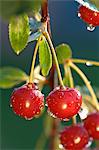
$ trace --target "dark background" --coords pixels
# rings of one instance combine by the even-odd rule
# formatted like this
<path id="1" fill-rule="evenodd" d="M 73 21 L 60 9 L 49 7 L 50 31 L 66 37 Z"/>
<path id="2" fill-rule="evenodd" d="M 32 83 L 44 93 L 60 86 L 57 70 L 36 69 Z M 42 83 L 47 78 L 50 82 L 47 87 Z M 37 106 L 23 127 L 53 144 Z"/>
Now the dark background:
<path id="1" fill-rule="evenodd" d="M 99 27 L 98 27 L 92 32 L 87 31 L 85 23 L 77 17 L 77 7 L 78 7 L 77 3 L 72 0 L 49 0 L 49 9 L 51 20 L 51 30 L 52 28 L 53 41 L 55 46 L 61 43 L 68 43 L 71 47 L 73 51 L 73 57 L 78 58 L 84 58 L 94 60 L 99 60 Z M 4 150 L 17 150 L 28 149 L 26 150 L 34 149 L 36 143 L 40 133 L 42 132 L 42 121 L 43 115 L 41 118 L 30 120 L 32 121 L 27 121 L 23 119 L 20 118 L 14 114 L 9 106 L 9 102 L 11 93 L 13 89 L 9 89 L 7 90 L 1 90 L 0 104 L 1 108 L 1 134 L 1 149 Z M 13 66 L 18 67 L 29 73 L 30 65 L 33 52 L 33 48 L 34 44 L 33 43 L 29 44 L 25 50 L 18 56 L 16 56 L 14 52 L 13 52 L 9 42 L 8 35 L 8 26 L 7 22 L 0 19 L 0 32 L 1 36 L 0 43 L 0 56 L 1 66 Z M 92 85 L 99 86 L 99 68 L 97 67 L 88 67 L 84 65 L 79 65 L 88 77 L 89 80 L 91 81 Z M 74 74 L 75 78 L 75 83 L 78 84 L 83 84 L 79 78 L 79 77 Z"/>

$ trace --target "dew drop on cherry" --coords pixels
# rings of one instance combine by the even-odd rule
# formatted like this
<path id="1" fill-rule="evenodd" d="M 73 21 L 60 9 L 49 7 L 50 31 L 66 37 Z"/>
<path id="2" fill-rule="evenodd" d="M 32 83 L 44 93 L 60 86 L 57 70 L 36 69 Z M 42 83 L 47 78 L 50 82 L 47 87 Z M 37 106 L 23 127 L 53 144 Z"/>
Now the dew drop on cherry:
<path id="1" fill-rule="evenodd" d="M 92 31 L 91 32 L 95 30 L 95 27 L 91 25 L 88 25 L 87 28 L 88 31 Z"/>
<path id="2" fill-rule="evenodd" d="M 48 104 L 46 102 L 45 106 L 48 107 Z"/>
<path id="3" fill-rule="evenodd" d="M 47 109 L 48 114 L 52 117 L 56 119 L 57 118 L 53 113 L 48 110 Z"/>
<path id="4" fill-rule="evenodd" d="M 82 120 L 86 118 L 87 118 L 88 112 L 88 110 L 86 108 L 82 108 L 84 109 L 81 109 L 78 113 L 81 119 Z"/>
<path id="5" fill-rule="evenodd" d="M 59 148 L 63 150 L 63 148 L 64 148 L 62 144 L 59 144 Z"/>
<path id="6" fill-rule="evenodd" d="M 10 107 L 12 107 L 12 104 L 10 104 Z"/>
<path id="7" fill-rule="evenodd" d="M 90 138 L 87 145 L 86 144 L 86 148 L 89 148 L 91 145 L 93 140 L 94 139 Z"/>
<path id="8" fill-rule="evenodd" d="M 81 14 L 79 12 L 78 15 L 77 13 L 78 17 L 81 17 Z"/>
<path id="9" fill-rule="evenodd" d="M 71 119 L 66 118 L 64 119 L 60 119 L 64 121 L 69 121 Z"/>

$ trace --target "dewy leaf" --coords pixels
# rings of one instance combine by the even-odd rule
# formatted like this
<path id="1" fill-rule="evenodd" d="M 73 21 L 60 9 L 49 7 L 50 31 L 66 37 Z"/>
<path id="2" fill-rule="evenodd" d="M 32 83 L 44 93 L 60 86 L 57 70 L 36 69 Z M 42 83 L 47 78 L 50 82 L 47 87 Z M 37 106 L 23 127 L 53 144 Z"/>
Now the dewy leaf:
<path id="1" fill-rule="evenodd" d="M 10 22 L 9 27 L 9 36 L 12 48 L 13 48 L 14 52 L 18 54 L 26 47 L 28 40 L 30 30 L 29 25 L 29 20 L 27 15 L 25 14 L 19 16 L 17 17 L 13 17 Z"/>
<path id="2" fill-rule="evenodd" d="M 24 81 L 27 81 L 28 79 L 28 75 L 27 77 L 26 73 L 21 70 L 17 68 L 9 67 L 3 67 L 1 68 L 0 69 L 0 88 L 7 89 L 5 88 L 10 88 Z"/>
<path id="3" fill-rule="evenodd" d="M 56 52 L 58 61 L 61 65 L 66 59 L 68 59 L 72 57 L 72 52 L 70 46 L 66 44 L 60 44 L 60 45 L 56 47 Z"/>
<path id="4" fill-rule="evenodd" d="M 2 6 L 0 9 L 1 9 L 0 14 L 1 17 L 5 19 L 10 19 L 10 17 L 12 17 L 14 15 L 19 15 L 26 12 L 30 12 L 33 11 L 38 12 L 40 10 L 41 6 L 41 0 L 10 0 L 12 1 L 8 0 L 0 0 L 0 6 Z"/>
<path id="5" fill-rule="evenodd" d="M 39 48 L 39 59 L 42 72 L 42 73 L 44 76 L 48 75 L 49 72 L 51 68 L 52 64 L 52 56 L 49 45 L 48 44 L 45 38 L 46 37 L 42 37 L 42 40 L 40 41 Z"/>

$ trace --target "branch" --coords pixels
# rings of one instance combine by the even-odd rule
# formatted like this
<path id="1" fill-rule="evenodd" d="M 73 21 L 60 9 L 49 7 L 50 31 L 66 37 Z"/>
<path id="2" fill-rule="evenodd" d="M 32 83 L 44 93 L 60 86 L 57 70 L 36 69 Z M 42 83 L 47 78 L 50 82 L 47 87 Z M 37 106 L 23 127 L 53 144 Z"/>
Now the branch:
<path id="1" fill-rule="evenodd" d="M 42 17 L 41 22 L 44 22 L 42 23 L 46 22 L 47 24 L 47 30 L 51 38 L 50 20 L 50 19 L 48 11 L 48 0 L 42 0 L 42 4 L 41 11 Z M 57 128 L 57 123 L 55 119 L 53 119 L 53 123 L 52 130 L 50 136 L 50 142 L 49 149 L 54 150 L 54 148 L 55 142 L 54 144 L 55 140 L 56 133 L 57 131 L 56 132 Z M 50 89 L 53 90 L 54 88 L 54 77 L 55 69 L 55 65 L 53 65 L 51 69 L 49 77 L 49 81 Z"/>
<path id="2" fill-rule="evenodd" d="M 48 0 L 42 0 L 41 12 L 42 16 L 41 22 L 44 22 L 42 23 L 46 22 L 47 24 L 47 30 L 51 38 L 51 32 L 50 23 L 50 19 L 48 9 Z"/>

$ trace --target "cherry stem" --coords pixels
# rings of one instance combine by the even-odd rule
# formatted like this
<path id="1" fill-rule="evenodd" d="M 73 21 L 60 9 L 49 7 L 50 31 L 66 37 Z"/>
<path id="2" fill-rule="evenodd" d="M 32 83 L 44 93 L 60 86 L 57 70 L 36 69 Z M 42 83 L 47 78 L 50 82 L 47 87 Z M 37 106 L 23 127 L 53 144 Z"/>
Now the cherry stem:
<path id="1" fill-rule="evenodd" d="M 99 66 L 99 62 L 96 61 L 92 61 L 84 59 L 70 59 L 72 62 L 77 63 L 83 63 L 87 65 L 87 64 L 92 65 Z"/>
<path id="2" fill-rule="evenodd" d="M 97 99 L 97 98 L 93 89 L 90 83 L 90 81 L 88 81 L 87 77 L 85 75 L 76 65 L 71 62 L 69 64 L 71 68 L 72 68 L 78 73 L 85 83 L 92 97 L 94 103 L 98 111 L 99 111 L 99 105 Z"/>
<path id="3" fill-rule="evenodd" d="M 41 36 L 40 36 L 36 44 L 34 51 L 34 55 L 33 56 L 31 68 L 29 80 L 29 83 L 33 83 L 34 75 L 34 69 L 36 58 L 37 53 L 39 45 L 40 39 L 41 41 Z"/>
<path id="4" fill-rule="evenodd" d="M 92 107 L 98 111 L 96 106 L 92 100 L 91 102 L 91 98 L 93 98 L 88 95 L 84 95 L 86 96 L 83 96 L 83 100 L 84 98 Z"/>
<path id="5" fill-rule="evenodd" d="M 74 86 L 74 82 L 71 70 L 70 65 L 69 67 L 66 63 L 64 67 L 65 71 L 66 72 L 64 73 L 69 75 L 70 87 L 73 88 Z M 72 122 L 74 126 L 76 123 L 76 115 L 72 117 Z"/>
<path id="6" fill-rule="evenodd" d="M 68 69 L 69 77 L 70 83 L 70 87 L 73 88 L 74 88 L 74 82 L 73 77 L 71 72 L 71 68 L 69 66 Z M 76 115 L 72 117 L 72 120 L 74 126 L 76 123 Z"/>
<path id="7" fill-rule="evenodd" d="M 73 88 L 74 87 L 74 83 L 71 71 L 70 66 L 69 68 L 68 64 L 65 64 L 64 66 L 65 76 L 66 78 L 68 74 L 69 78 L 70 84 L 69 86 Z"/>
<path id="8" fill-rule="evenodd" d="M 70 67 L 68 67 L 69 78 L 70 82 L 70 87 L 73 88 L 74 86 L 74 82 L 73 78 Z"/>
<path id="9" fill-rule="evenodd" d="M 42 0 L 41 11 L 42 17 L 41 22 L 48 24 L 47 25 L 47 30 L 51 38 L 51 32 L 50 23 L 50 19 L 48 9 L 48 0 Z"/>
<path id="10" fill-rule="evenodd" d="M 54 47 L 52 43 L 51 39 L 48 32 L 46 31 L 47 32 L 43 32 L 43 33 L 47 40 L 52 51 L 53 56 L 55 61 L 57 71 L 59 80 L 61 86 L 64 87 L 64 84 L 63 83 L 61 74 L 58 62 L 57 58 Z"/>
<path id="11" fill-rule="evenodd" d="M 50 20 L 48 9 L 48 0 L 42 0 L 42 7 L 41 8 L 42 20 L 41 20 L 44 24 L 45 22 L 45 26 L 47 23 L 47 28 L 46 28 L 51 38 Z M 50 143 L 49 148 L 52 150 L 56 149 L 55 148 L 55 138 L 57 130 L 57 126 L 58 124 L 55 119 L 53 119 L 53 123 L 51 124 L 53 124 L 51 133 L 50 138 Z M 49 77 L 50 77 L 49 80 L 49 82 L 51 90 L 53 90 L 56 78 L 54 81 L 55 68 L 54 63 L 51 69 Z"/>

